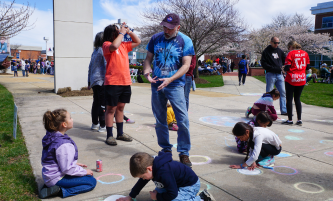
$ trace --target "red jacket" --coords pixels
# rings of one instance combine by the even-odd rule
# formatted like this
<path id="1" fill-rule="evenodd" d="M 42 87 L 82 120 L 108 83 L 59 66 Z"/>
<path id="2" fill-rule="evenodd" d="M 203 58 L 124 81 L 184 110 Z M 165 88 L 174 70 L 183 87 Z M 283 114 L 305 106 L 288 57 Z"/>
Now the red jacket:
<path id="1" fill-rule="evenodd" d="M 195 69 L 196 63 L 196 56 L 195 54 L 192 58 L 189 70 L 188 71 L 186 74 L 186 76 L 191 76 L 193 80 L 193 70 Z"/>

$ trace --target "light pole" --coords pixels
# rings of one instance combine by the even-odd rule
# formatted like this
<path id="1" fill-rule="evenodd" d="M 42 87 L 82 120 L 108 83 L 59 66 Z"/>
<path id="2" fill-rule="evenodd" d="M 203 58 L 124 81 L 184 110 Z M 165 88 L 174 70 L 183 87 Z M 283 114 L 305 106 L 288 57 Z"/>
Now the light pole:
<path id="1" fill-rule="evenodd" d="M 47 43 L 49 39 L 48 37 L 46 37 L 42 38 L 46 41 L 46 53 L 45 51 L 46 57 L 46 61 L 47 59 Z"/>

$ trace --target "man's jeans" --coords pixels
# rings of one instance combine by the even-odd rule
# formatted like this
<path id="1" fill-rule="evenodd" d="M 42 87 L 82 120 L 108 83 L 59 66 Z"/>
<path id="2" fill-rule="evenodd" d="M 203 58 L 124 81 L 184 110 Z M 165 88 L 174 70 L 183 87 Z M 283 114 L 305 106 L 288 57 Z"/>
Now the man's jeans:
<path id="1" fill-rule="evenodd" d="M 157 92 L 157 86 L 152 85 L 151 89 L 152 91 L 152 97 L 151 101 L 152 105 L 152 110 L 156 120 L 156 126 L 155 128 L 159 146 L 162 148 L 162 151 L 171 151 L 173 145 L 169 141 L 169 131 L 167 121 L 167 100 L 169 100 L 171 104 L 174 111 L 177 122 L 178 128 L 177 135 L 178 133 L 177 144 L 177 151 L 180 152 L 180 155 L 189 155 L 189 151 L 191 146 L 190 137 L 189 126 L 188 113 L 186 108 L 186 104 L 183 86 L 168 86 L 161 90 Z"/>
<path id="2" fill-rule="evenodd" d="M 178 191 L 178 196 L 174 199 L 171 201 L 201 201 L 201 198 L 198 196 L 196 196 L 200 189 L 200 179 L 198 179 L 198 181 L 193 185 L 192 186 L 180 187 Z M 159 193 L 163 193 L 168 191 L 164 188 L 155 188 L 155 190 Z"/>
<path id="3" fill-rule="evenodd" d="M 57 182 L 56 185 L 60 187 L 62 191 L 63 197 L 64 198 L 69 196 L 73 196 L 78 194 L 90 191 L 94 189 L 96 185 L 96 179 L 92 176 L 88 175 L 84 176 L 75 176 L 65 175 L 62 179 Z"/>
<path id="4" fill-rule="evenodd" d="M 25 70 L 22 70 L 22 76 L 25 77 Z"/>
<path id="5" fill-rule="evenodd" d="M 187 111 L 188 111 L 189 107 L 189 96 L 192 84 L 192 77 L 190 76 L 184 76 L 186 77 L 185 84 L 184 88 L 185 96 Z"/>
<path id="6" fill-rule="evenodd" d="M 284 78 L 282 74 L 267 72 L 266 75 L 266 92 L 269 92 L 273 90 L 275 84 L 276 87 L 280 94 L 280 110 L 281 114 L 283 114 L 287 113 L 286 104 L 286 95 Z"/>

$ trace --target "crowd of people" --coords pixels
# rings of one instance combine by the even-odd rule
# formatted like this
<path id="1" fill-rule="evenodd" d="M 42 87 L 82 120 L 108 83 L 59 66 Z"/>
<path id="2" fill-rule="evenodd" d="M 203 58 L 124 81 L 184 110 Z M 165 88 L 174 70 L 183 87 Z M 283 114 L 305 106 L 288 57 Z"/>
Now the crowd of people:
<path id="1" fill-rule="evenodd" d="M 53 75 L 54 73 L 54 63 L 53 61 L 51 62 L 47 60 L 43 60 L 43 59 L 33 61 L 31 58 L 27 59 L 22 58 L 21 60 L 12 60 L 11 63 L 11 71 L 15 72 L 14 73 L 14 77 L 18 77 L 18 70 L 21 70 L 23 78 L 24 77 L 28 77 L 29 75 L 29 73 L 38 74 L 48 74 Z"/>
<path id="2" fill-rule="evenodd" d="M 205 189 L 199 195 L 200 185 L 200 179 L 191 168 L 192 164 L 189 157 L 191 146 L 188 111 L 189 107 L 189 89 L 192 84 L 196 58 L 192 41 L 189 37 L 179 31 L 180 27 L 180 20 L 178 15 L 172 13 L 167 15 L 160 24 L 164 30 L 152 36 L 147 46 L 147 56 L 143 64 L 143 75 L 151 84 L 151 102 L 152 112 L 156 121 L 155 129 L 157 137 L 157 142 L 161 149 L 156 158 L 144 152 L 135 153 L 130 159 L 129 167 L 131 175 L 139 179 L 127 197 L 118 199 L 118 201 L 128 201 L 133 200 L 150 180 L 154 181 L 156 188 L 149 193 L 152 200 L 167 200 L 182 201 L 186 200 L 207 201 L 215 200 L 211 194 Z M 280 109 L 281 115 L 287 115 L 288 119 L 283 124 L 292 125 L 292 101 L 295 100 L 297 115 L 296 125 L 301 126 L 302 122 L 301 117 L 302 109 L 300 98 L 303 89 L 306 83 L 306 72 L 309 68 L 310 61 L 308 55 L 295 40 L 288 43 L 289 52 L 287 56 L 278 46 L 280 42 L 278 37 L 272 37 L 269 45 L 262 54 L 261 64 L 266 71 L 266 93 L 250 107 L 245 112 L 246 117 L 253 113 L 254 117 L 248 123 L 238 122 L 232 130 L 239 153 L 246 153 L 245 163 L 238 165 L 230 165 L 230 168 L 240 169 L 245 168 L 252 170 L 260 166 L 265 167 L 275 163 L 274 157 L 282 151 L 282 143 L 277 134 L 268 129 L 278 117 L 273 105 L 273 100 L 280 100 Z M 117 146 L 117 140 L 131 142 L 132 138 L 123 131 L 124 107 L 131 102 L 131 82 L 128 53 L 142 42 L 140 38 L 124 23 L 120 26 L 116 24 L 107 26 L 104 30 L 96 35 L 88 73 L 88 86 L 93 89 L 92 122 L 92 129 L 97 129 L 106 132 L 106 145 Z M 83 169 L 87 166 L 78 162 L 78 151 L 76 143 L 65 133 L 74 126 L 69 112 L 63 109 L 45 112 L 43 119 L 46 134 L 43 139 L 42 163 L 43 167 L 42 173 L 45 184 L 40 193 L 41 199 L 60 194 L 64 197 L 80 194 L 95 189 L 96 181 L 91 170 Z M 234 69 L 235 63 L 227 58 L 219 58 L 213 62 L 212 70 L 223 68 L 223 74 Z M 172 145 L 169 140 L 169 130 L 177 131 L 177 151 L 179 155 L 179 162 L 172 159 Z M 239 84 L 244 83 L 249 66 L 249 62 L 243 55 L 239 71 Z M 123 38 L 126 33 L 132 38 L 132 42 L 122 42 Z M 208 69 L 208 61 L 200 61 L 198 65 Z M 114 118 L 116 123 L 117 137 L 113 136 L 113 128 Z M 180 51 L 170 53 L 171 49 L 176 49 Z"/>

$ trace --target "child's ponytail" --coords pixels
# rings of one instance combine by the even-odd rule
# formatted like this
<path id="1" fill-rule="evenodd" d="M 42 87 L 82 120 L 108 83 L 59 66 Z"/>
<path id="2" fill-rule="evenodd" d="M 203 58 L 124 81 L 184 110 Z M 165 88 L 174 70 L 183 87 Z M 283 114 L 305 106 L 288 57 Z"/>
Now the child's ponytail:
<path id="1" fill-rule="evenodd" d="M 253 135 L 253 127 L 248 124 L 244 122 L 237 122 L 232 131 L 233 135 L 237 137 L 238 137 L 242 136 L 246 134 L 246 130 L 249 130 L 249 139 L 247 147 L 247 154 L 245 160 L 245 162 L 248 158 L 250 147 L 254 148 Z"/>
<path id="2" fill-rule="evenodd" d="M 270 94 L 273 98 L 273 94 L 275 97 L 280 97 L 280 93 L 279 92 L 275 87 L 272 91 L 264 93 L 266 94 Z"/>
<path id="3" fill-rule="evenodd" d="M 46 111 L 43 116 L 43 123 L 46 130 L 50 132 L 58 131 L 61 124 L 62 123 L 66 120 L 66 116 L 67 112 L 65 109 L 57 109 L 53 111 Z"/>

